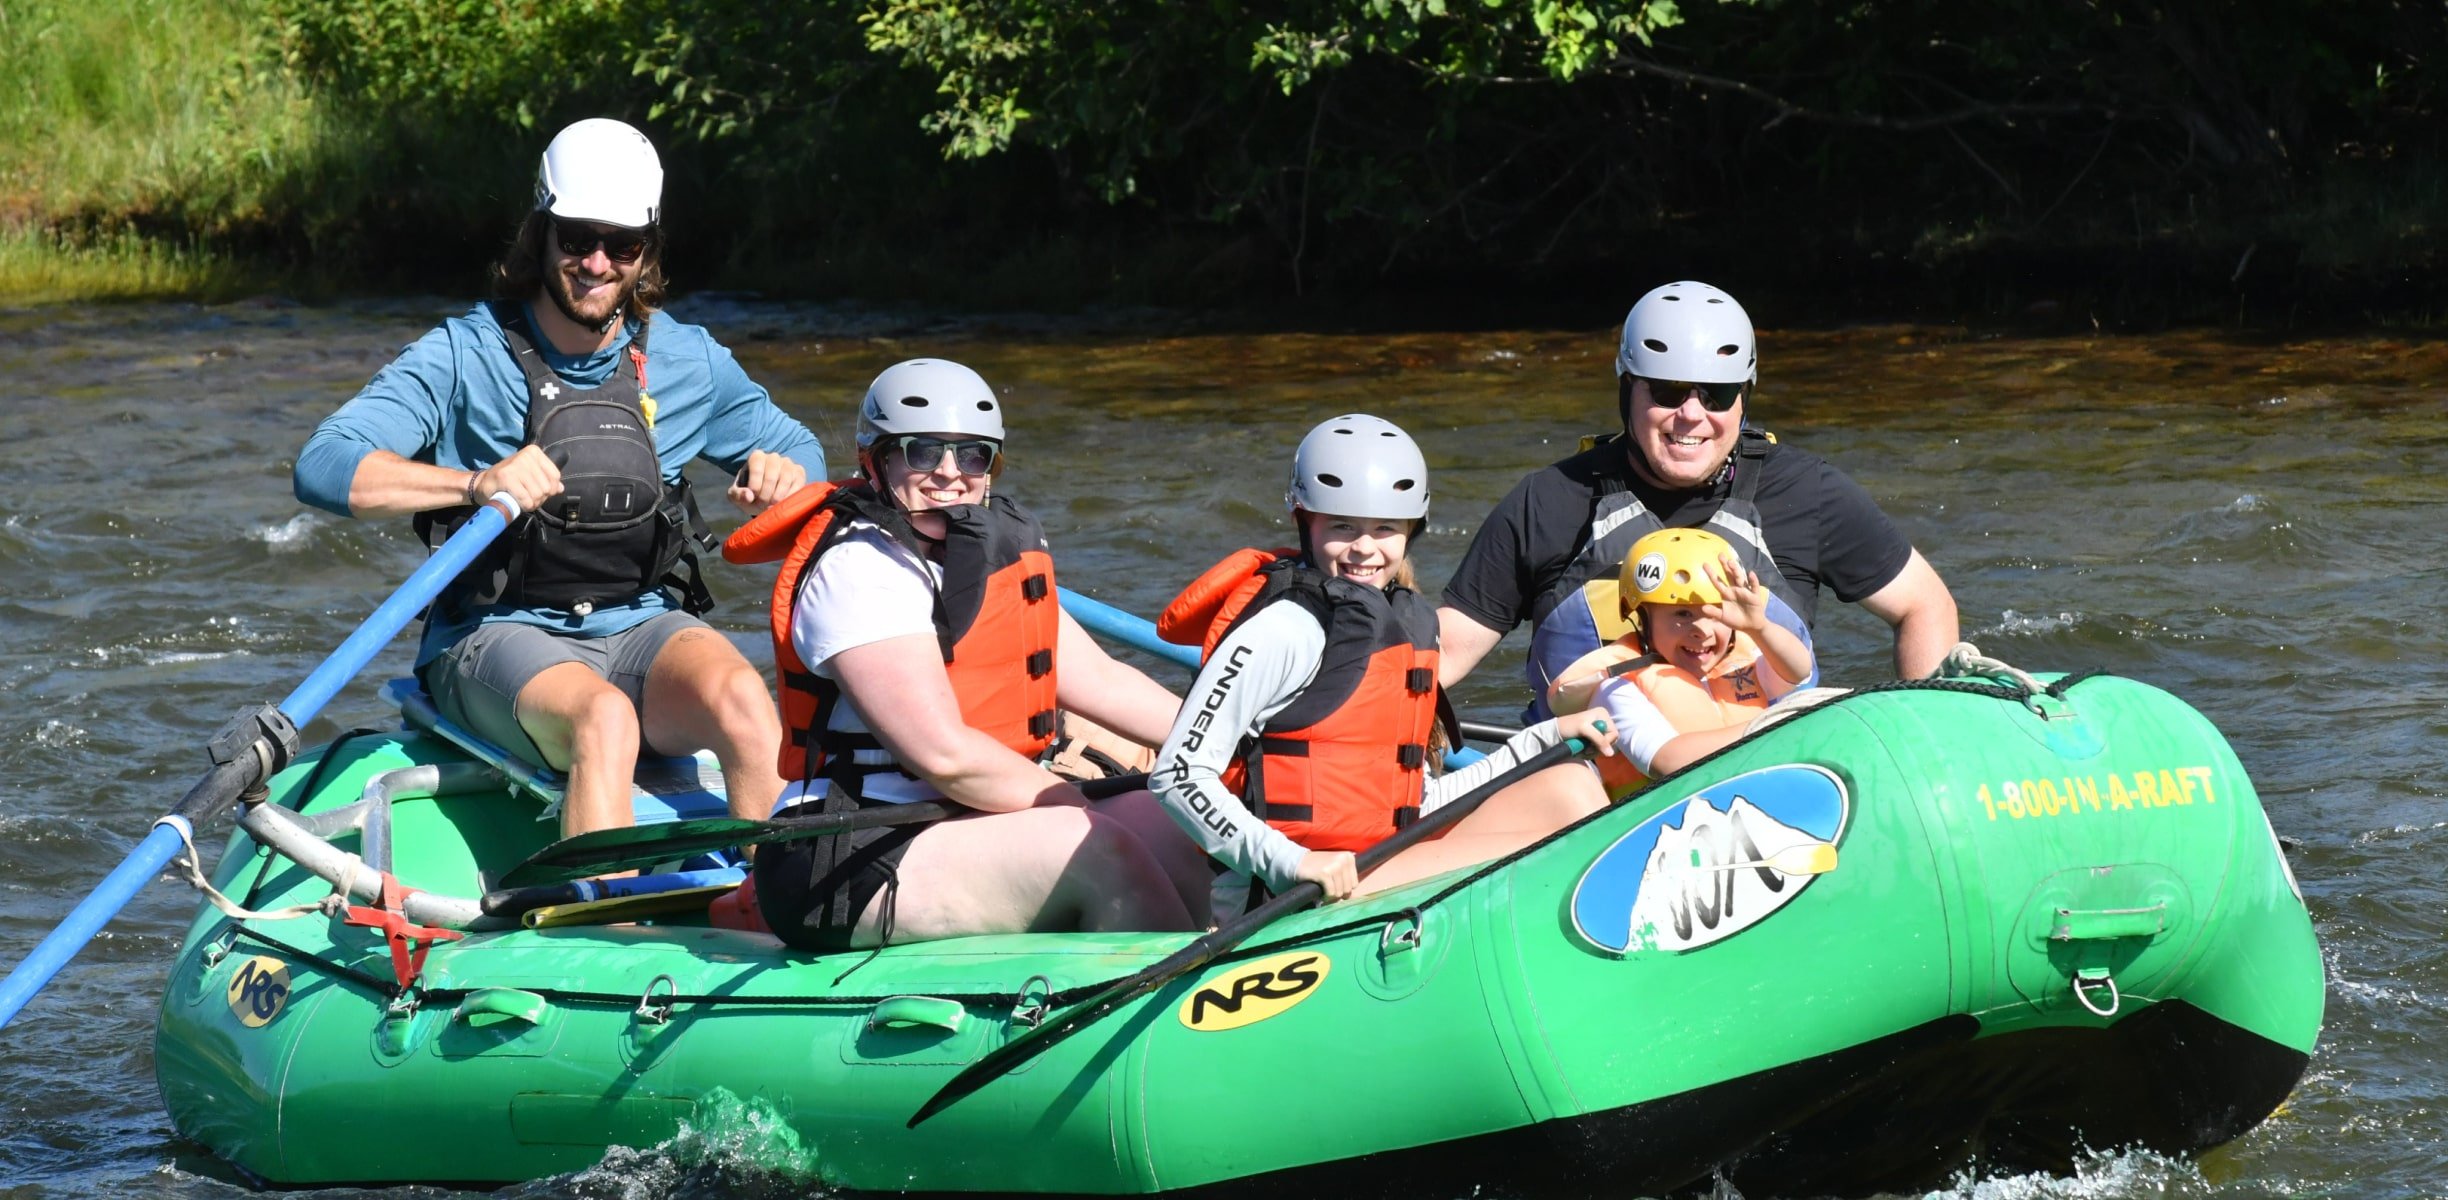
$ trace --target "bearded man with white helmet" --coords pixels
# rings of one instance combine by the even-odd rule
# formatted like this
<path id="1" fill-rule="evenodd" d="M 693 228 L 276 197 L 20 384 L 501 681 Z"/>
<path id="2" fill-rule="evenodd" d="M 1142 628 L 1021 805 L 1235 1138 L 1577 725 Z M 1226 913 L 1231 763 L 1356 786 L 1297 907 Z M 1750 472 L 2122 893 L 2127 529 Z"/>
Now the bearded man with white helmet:
<path id="1" fill-rule="evenodd" d="M 1770 618 L 1809 642 L 1821 587 L 1872 612 L 1893 627 L 1896 670 L 1905 678 L 1932 674 L 1959 636 L 1956 606 L 1943 580 L 1859 485 L 1817 456 L 1782 445 L 1744 422 L 1757 375 L 1754 333 L 1745 310 L 1721 289 L 1688 280 L 1656 288 L 1637 301 L 1626 318 L 1615 364 L 1623 433 L 1528 476 L 1504 498 L 1481 526 L 1443 593 L 1441 677 L 1449 684 L 1462 678 L 1511 630 L 1527 619 L 1534 626 L 1527 666 L 1533 697 L 1544 697 L 1560 673 L 1582 655 L 1625 632 L 1615 582 L 1626 550 L 1643 534 L 1665 527 L 1704 527 L 1731 543 L 1744 568 L 1770 584 Z M 1546 716 L 1543 701 L 1533 700 L 1532 714 Z"/>
<path id="2" fill-rule="evenodd" d="M 706 331 L 663 314 L 662 166 L 646 136 L 620 121 L 596 118 L 565 127 L 541 156 L 534 204 L 494 273 L 493 297 L 417 340 L 315 430 L 294 467 L 299 500 L 346 517 L 411 516 L 433 542 L 490 498 L 506 493 L 523 515 L 432 607 L 417 657 L 418 673 L 445 716 L 491 741 L 568 773 L 561 827 L 570 834 L 631 823 L 631 777 L 641 749 L 675 756 L 710 748 L 721 761 L 733 813 L 763 818 L 778 792 L 779 722 L 759 671 L 695 614 L 711 603 L 697 577 L 696 550 L 710 544 L 682 469 L 701 458 L 734 475 L 728 498 L 753 515 L 825 473 L 821 444 L 801 423 L 783 413 Z"/>

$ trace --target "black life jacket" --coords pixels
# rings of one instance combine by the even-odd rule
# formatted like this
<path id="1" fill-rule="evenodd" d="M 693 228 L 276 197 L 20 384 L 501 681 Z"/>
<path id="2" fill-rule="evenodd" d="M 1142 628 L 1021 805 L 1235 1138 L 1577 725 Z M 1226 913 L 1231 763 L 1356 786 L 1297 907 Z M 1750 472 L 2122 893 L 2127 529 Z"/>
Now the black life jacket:
<path id="1" fill-rule="evenodd" d="M 564 492 L 523 515 L 442 594 L 442 611 L 457 614 L 492 605 L 567 610 L 583 616 L 601 606 L 624 603 L 655 588 L 671 587 L 688 613 L 707 612 L 714 602 L 701 580 L 696 551 L 715 548 L 686 480 L 665 484 L 645 401 L 647 324 L 641 323 L 611 377 L 594 389 L 573 386 L 550 369 L 515 309 L 496 303 L 493 310 L 528 388 L 526 441 L 543 449 L 560 470 Z M 463 506 L 418 515 L 417 532 L 432 546 L 476 511 Z"/>

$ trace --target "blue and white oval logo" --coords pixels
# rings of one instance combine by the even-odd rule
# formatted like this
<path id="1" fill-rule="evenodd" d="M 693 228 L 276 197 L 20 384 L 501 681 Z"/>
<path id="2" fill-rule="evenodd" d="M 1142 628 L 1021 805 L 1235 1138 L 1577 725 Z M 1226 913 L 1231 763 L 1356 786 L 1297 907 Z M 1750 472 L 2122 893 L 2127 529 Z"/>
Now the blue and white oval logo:
<path id="1" fill-rule="evenodd" d="M 1576 885 L 1570 910 L 1576 932 L 1594 946 L 1619 953 L 1692 950 L 1726 939 L 1761 921 L 1798 896 L 1818 876 L 1836 869 L 1838 843 L 1850 812 L 1845 785 L 1827 769 L 1809 765 L 1784 765 L 1748 772 L 1672 804 L 1624 835 L 1593 862 Z"/>

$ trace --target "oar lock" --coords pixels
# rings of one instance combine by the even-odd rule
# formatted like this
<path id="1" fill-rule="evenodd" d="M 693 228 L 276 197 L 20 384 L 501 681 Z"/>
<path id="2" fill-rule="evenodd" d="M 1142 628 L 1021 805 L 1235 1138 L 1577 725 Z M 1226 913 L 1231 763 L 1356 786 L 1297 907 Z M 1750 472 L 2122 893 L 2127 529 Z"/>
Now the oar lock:
<path id="1" fill-rule="evenodd" d="M 238 797 L 250 806 L 263 800 L 269 779 L 293 761 L 300 747 L 300 733 L 287 714 L 274 704 L 261 703 L 242 709 L 218 730 L 207 744 L 207 754 L 217 767 L 232 766 L 252 755 L 257 763 L 248 773 L 252 780 Z"/>

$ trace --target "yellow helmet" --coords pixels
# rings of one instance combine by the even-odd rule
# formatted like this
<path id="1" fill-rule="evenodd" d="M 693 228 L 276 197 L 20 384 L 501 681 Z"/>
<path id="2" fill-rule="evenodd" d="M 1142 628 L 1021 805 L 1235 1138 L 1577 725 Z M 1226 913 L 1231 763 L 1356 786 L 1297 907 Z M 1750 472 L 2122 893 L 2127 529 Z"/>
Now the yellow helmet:
<path id="1" fill-rule="evenodd" d="M 1703 529 L 1673 528 L 1656 530 L 1635 541 L 1621 567 L 1619 591 L 1627 611 L 1646 603 L 1690 605 L 1719 603 L 1724 599 L 1703 568 L 1718 566 L 1723 558 L 1732 554 L 1732 548 L 1722 537 Z"/>

